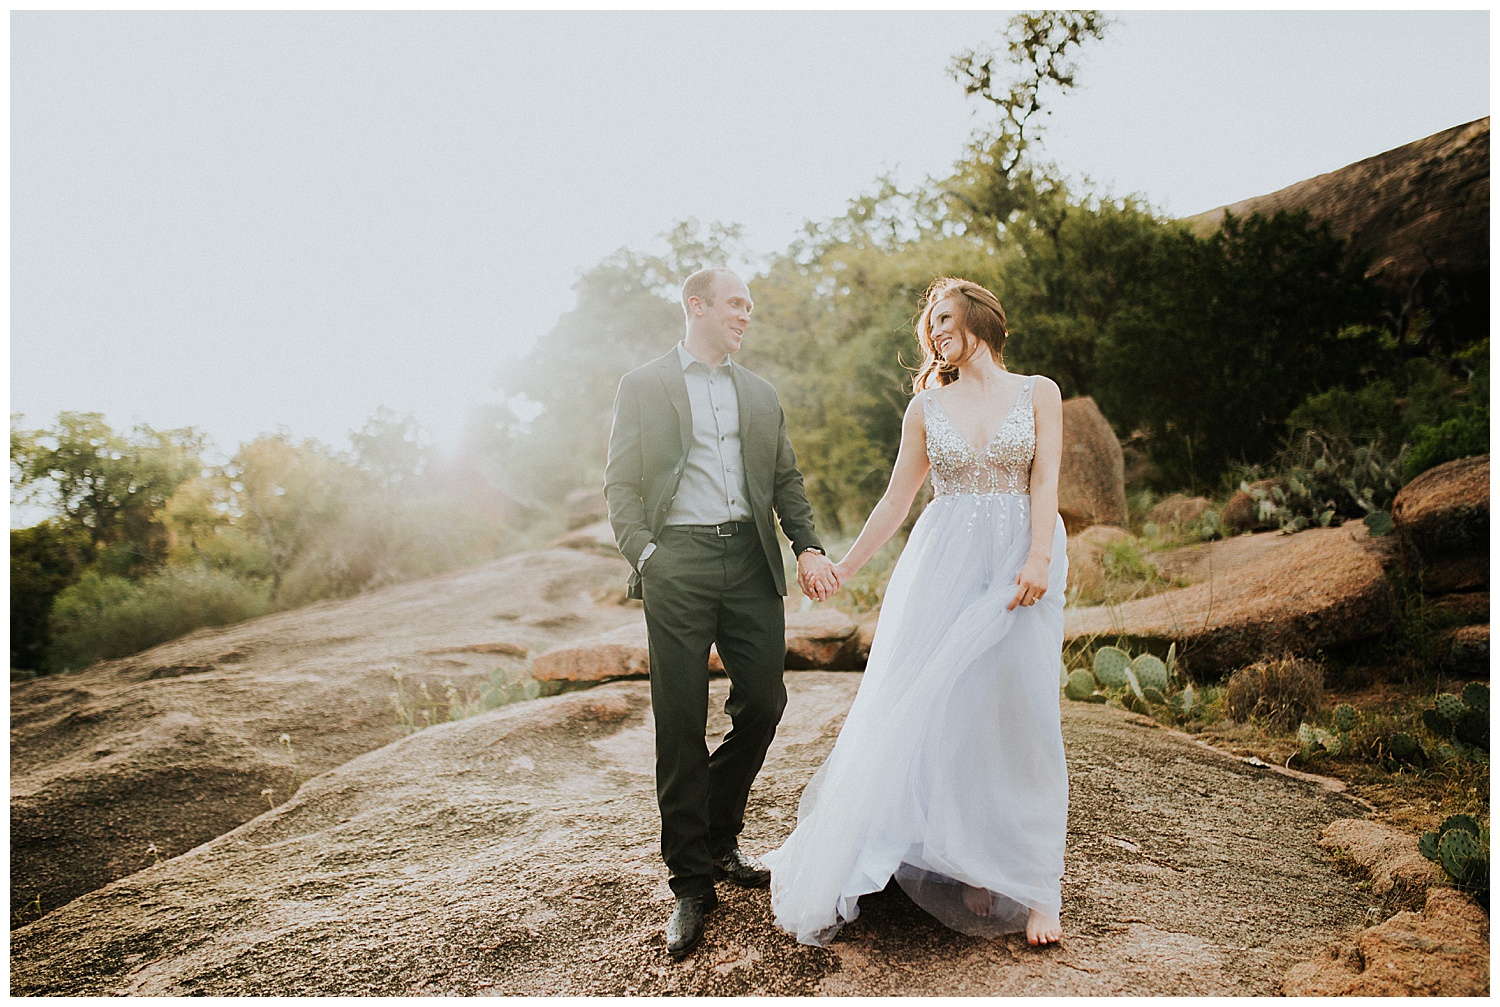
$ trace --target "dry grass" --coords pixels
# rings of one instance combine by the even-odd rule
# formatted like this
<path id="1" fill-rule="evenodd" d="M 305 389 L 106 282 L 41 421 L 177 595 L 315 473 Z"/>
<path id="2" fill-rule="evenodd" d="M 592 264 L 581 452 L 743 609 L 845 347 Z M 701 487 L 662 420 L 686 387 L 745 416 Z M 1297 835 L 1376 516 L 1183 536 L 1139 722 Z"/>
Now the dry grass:
<path id="1" fill-rule="evenodd" d="M 1257 721 L 1286 730 L 1294 730 L 1303 720 L 1311 720 L 1324 706 L 1324 676 L 1321 664 L 1290 655 L 1258 662 L 1236 671 L 1229 678 L 1225 691 L 1226 713 L 1236 721 Z"/>

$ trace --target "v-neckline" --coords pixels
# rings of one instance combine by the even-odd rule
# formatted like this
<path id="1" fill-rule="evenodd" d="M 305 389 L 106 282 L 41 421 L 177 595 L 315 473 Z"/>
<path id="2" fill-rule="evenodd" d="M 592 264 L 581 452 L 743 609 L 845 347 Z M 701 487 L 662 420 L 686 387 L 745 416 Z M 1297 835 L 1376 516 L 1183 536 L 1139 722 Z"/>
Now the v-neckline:
<path id="1" fill-rule="evenodd" d="M 1023 378 L 1022 383 L 1011 406 L 993 432 L 980 448 L 975 448 L 959 430 L 941 402 L 937 400 L 936 391 L 930 392 L 932 401 L 938 405 L 940 413 L 960 440 L 968 447 L 975 458 L 983 458 L 1010 420 L 1025 393 L 1030 378 Z"/>

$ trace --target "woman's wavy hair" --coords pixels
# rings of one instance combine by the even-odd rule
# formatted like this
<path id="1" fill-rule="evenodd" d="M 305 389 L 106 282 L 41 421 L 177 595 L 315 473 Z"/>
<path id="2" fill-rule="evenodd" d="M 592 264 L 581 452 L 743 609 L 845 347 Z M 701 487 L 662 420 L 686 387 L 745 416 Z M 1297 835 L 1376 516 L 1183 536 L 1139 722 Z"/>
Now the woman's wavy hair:
<path id="1" fill-rule="evenodd" d="M 999 300 L 991 291 L 972 281 L 954 277 L 939 277 L 933 281 L 924 294 L 921 311 L 916 324 L 916 335 L 923 357 L 913 380 L 914 393 L 956 381 L 959 373 L 955 363 L 945 362 L 937 352 L 932 339 L 931 310 L 940 301 L 951 296 L 955 303 L 954 315 L 959 326 L 977 340 L 977 344 L 971 344 L 971 352 L 977 350 L 979 343 L 988 346 L 997 361 L 1003 363 L 1003 350 L 1008 334 L 1006 314 Z"/>

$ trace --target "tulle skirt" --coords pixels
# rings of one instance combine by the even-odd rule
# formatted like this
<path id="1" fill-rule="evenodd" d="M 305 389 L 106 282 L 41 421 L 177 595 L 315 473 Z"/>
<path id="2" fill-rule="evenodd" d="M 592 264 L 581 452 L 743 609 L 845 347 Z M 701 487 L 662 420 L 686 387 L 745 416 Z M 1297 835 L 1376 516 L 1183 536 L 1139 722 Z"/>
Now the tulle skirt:
<path id="1" fill-rule="evenodd" d="M 890 578 L 863 680 L 833 750 L 802 793 L 796 829 L 783 845 L 763 858 L 772 872 L 771 895 L 776 924 L 805 944 L 824 945 L 858 915 L 860 896 L 883 889 L 893 876 L 913 900 L 955 931 L 990 937 L 1024 929 L 1030 909 L 1058 917 L 1067 813 L 1067 773 L 1060 728 L 1059 675 L 1067 562 L 1064 523 L 1056 520 L 1046 594 L 1036 605 L 1006 611 L 1031 542 L 1030 497 L 1016 494 L 955 494 L 935 497 L 920 517 Z"/>

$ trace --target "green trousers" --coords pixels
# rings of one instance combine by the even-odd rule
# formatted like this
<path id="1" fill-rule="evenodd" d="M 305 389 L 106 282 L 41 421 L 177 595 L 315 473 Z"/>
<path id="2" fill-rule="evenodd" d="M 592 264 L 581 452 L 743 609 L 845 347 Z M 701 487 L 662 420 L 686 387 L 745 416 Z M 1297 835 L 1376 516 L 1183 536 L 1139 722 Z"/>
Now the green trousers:
<path id="1" fill-rule="evenodd" d="M 751 785 L 762 764 L 786 703 L 784 606 L 757 535 L 751 530 L 726 538 L 677 530 L 665 527 L 641 574 L 650 652 L 650 684 L 655 725 L 657 798 L 662 820 L 661 848 L 675 896 L 688 897 L 706 895 L 713 887 L 711 858 L 736 846 Z M 706 741 L 709 644 L 716 644 L 731 684 L 726 709 L 732 728 L 710 755 Z"/>

